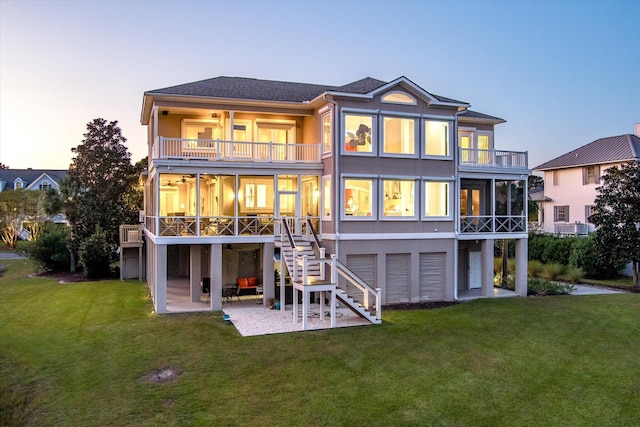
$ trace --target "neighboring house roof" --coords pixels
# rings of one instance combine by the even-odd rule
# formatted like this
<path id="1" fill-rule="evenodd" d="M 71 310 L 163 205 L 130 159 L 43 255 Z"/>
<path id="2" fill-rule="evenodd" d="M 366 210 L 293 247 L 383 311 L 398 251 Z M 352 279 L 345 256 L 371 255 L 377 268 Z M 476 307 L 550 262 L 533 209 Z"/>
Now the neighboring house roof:
<path id="1" fill-rule="evenodd" d="M 67 175 L 67 170 L 52 170 L 32 169 L 0 169 L 0 181 L 4 182 L 4 186 L 2 186 L 0 191 L 13 190 L 14 188 L 13 183 L 20 180 L 23 184 L 23 188 L 27 189 L 33 183 L 41 182 L 45 179 L 49 179 L 57 186 L 62 178 Z"/>
<path id="2" fill-rule="evenodd" d="M 547 197 L 545 197 L 544 192 L 544 188 L 542 187 L 535 187 L 528 191 L 528 192 L 530 199 L 536 202 L 541 202 L 550 201 L 551 199 Z"/>
<path id="3" fill-rule="evenodd" d="M 308 103 L 324 93 L 364 95 L 369 94 L 388 85 L 402 82 L 415 88 L 437 102 L 451 104 L 465 108 L 470 105 L 465 102 L 433 94 L 428 92 L 405 77 L 401 77 L 391 82 L 387 82 L 369 77 L 339 86 L 265 80 L 250 78 L 221 76 L 213 78 L 145 92 L 144 96 L 158 96 L 167 95 L 176 96 L 265 101 L 300 103 Z M 475 117 L 489 118 L 504 121 L 500 119 L 474 112 Z"/>
<path id="4" fill-rule="evenodd" d="M 623 135 L 601 138 L 533 168 L 536 170 L 549 170 L 580 166 L 612 163 L 636 160 L 640 160 L 640 138 L 632 134 Z"/>

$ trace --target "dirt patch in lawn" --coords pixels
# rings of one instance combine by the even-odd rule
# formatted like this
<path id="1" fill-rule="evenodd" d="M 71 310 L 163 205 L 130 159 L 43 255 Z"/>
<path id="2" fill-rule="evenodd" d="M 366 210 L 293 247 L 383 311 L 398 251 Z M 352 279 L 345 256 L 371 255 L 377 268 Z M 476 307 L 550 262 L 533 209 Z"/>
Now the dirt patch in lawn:
<path id="1" fill-rule="evenodd" d="M 459 304 L 459 302 L 449 302 L 444 301 L 440 302 L 431 302 L 409 303 L 403 303 L 383 305 L 382 308 L 385 310 L 415 310 L 434 309 L 445 308 L 450 306 Z"/>
<path id="2" fill-rule="evenodd" d="M 142 377 L 142 380 L 147 383 L 163 383 L 173 381 L 177 379 L 183 372 L 182 370 L 176 367 L 165 367 L 161 368 L 155 368 L 150 371 Z"/>
<path id="3" fill-rule="evenodd" d="M 78 282 L 87 281 L 84 277 L 82 272 L 76 271 L 78 272 L 55 272 L 35 273 L 29 274 L 29 277 L 34 278 L 42 277 L 56 280 L 59 284 L 70 283 L 74 283 Z"/>

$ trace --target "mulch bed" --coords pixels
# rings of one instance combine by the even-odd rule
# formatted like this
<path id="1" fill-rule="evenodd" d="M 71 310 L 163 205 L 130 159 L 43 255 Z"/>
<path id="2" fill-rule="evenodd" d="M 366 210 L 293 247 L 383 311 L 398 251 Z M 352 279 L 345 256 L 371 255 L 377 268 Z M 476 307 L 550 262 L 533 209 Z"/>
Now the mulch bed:
<path id="1" fill-rule="evenodd" d="M 409 303 L 403 303 L 383 305 L 381 309 L 388 310 L 416 310 L 435 309 L 444 308 L 455 305 L 460 304 L 460 302 L 452 302 L 443 301 L 439 302 L 431 302 Z"/>

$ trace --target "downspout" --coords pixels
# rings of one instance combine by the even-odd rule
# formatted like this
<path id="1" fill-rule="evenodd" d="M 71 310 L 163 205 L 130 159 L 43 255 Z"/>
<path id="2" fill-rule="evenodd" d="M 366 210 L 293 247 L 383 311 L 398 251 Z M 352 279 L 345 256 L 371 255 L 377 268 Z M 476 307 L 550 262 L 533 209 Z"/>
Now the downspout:
<path id="1" fill-rule="evenodd" d="M 337 171 L 338 173 L 338 160 L 340 143 L 338 139 L 339 135 L 338 128 L 339 121 L 337 116 L 338 104 L 331 99 L 327 98 L 327 94 L 323 93 L 323 99 L 332 105 L 332 128 L 334 136 L 333 141 L 332 154 L 334 162 L 333 176 L 334 198 L 334 205 L 333 216 L 335 240 L 335 244 L 334 253 L 339 260 L 338 252 L 339 232 L 340 217 L 339 214 L 339 181 Z"/>
<path id="2" fill-rule="evenodd" d="M 459 156 L 458 137 L 459 115 L 465 112 L 464 111 L 459 111 L 454 114 L 454 127 L 453 131 L 454 143 L 454 151 L 453 156 L 455 168 L 455 172 L 454 191 L 455 197 L 452 197 L 454 201 L 454 234 L 455 238 L 454 243 L 454 267 L 453 271 L 454 283 L 453 296 L 454 300 L 458 300 L 458 283 L 459 279 L 458 274 L 458 267 L 460 224 L 460 193 L 461 183 L 459 173 Z"/>

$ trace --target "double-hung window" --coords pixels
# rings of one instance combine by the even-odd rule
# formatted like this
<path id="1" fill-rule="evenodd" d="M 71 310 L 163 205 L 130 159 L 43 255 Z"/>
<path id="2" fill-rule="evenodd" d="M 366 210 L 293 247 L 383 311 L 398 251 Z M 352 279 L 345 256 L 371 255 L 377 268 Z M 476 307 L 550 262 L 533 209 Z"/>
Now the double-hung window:
<path id="1" fill-rule="evenodd" d="M 599 166 L 587 166 L 583 168 L 583 185 L 592 184 L 598 184 L 600 179 L 599 172 Z"/>
<path id="2" fill-rule="evenodd" d="M 383 154 L 404 155 L 413 156 L 416 152 L 416 148 L 415 144 L 416 138 L 416 120 L 412 118 L 390 117 L 383 117 L 382 126 Z"/>
<path id="3" fill-rule="evenodd" d="M 569 208 L 568 204 L 563 206 L 554 206 L 554 221 L 557 222 L 569 222 Z"/>
<path id="4" fill-rule="evenodd" d="M 360 114 L 344 114 L 344 129 L 343 142 L 344 152 L 349 154 L 368 153 L 375 153 L 374 147 L 375 141 L 375 136 L 373 126 L 374 120 L 372 115 Z"/>
<path id="5" fill-rule="evenodd" d="M 375 179 L 371 178 L 344 178 L 342 206 L 343 206 L 343 219 L 375 219 L 375 212 L 374 208 L 375 204 Z"/>
<path id="6" fill-rule="evenodd" d="M 331 134 L 332 136 L 331 128 L 332 116 L 330 111 L 322 115 L 322 132 L 321 136 L 322 142 L 322 153 L 326 154 L 331 152 L 332 143 Z"/>
<path id="7" fill-rule="evenodd" d="M 382 218 L 389 219 L 400 217 L 405 218 L 416 218 L 416 209 L 415 205 L 416 197 L 416 180 L 400 179 L 385 179 L 381 179 L 382 185 Z"/>
<path id="8" fill-rule="evenodd" d="M 426 180 L 423 183 L 423 193 L 424 197 L 423 208 L 423 219 L 450 219 L 451 215 L 451 189 L 452 183 L 448 181 Z"/>
<path id="9" fill-rule="evenodd" d="M 450 123 L 446 121 L 426 120 L 424 123 L 424 131 L 425 139 L 424 154 L 428 157 L 451 157 L 450 138 Z"/>

